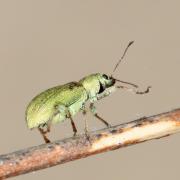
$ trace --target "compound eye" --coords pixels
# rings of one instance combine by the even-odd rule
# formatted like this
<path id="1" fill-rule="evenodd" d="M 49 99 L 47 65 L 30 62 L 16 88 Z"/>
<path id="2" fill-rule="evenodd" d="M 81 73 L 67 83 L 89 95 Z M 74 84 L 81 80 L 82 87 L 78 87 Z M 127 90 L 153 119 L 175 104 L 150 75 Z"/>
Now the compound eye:
<path id="1" fill-rule="evenodd" d="M 109 79 L 109 77 L 105 74 L 104 74 L 101 76 L 105 79 Z"/>

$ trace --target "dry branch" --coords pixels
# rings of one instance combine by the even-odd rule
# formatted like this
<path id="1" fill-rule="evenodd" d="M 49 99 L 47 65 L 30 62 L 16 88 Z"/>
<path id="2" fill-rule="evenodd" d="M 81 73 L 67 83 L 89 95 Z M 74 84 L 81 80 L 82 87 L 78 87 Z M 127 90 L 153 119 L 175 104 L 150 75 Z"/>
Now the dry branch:
<path id="1" fill-rule="evenodd" d="M 81 135 L 74 138 L 73 137 L 63 140 L 56 141 L 52 143 L 40 145 L 15 152 L 8 154 L 0 156 L 0 179 L 4 179 L 10 177 L 15 176 L 26 173 L 60 164 L 74 160 L 82 158 L 95 154 L 107 151 L 116 149 L 130 145 L 146 141 L 152 139 L 160 138 L 180 131 L 180 108 L 169 112 L 156 115 L 150 117 L 146 117 L 127 123 L 115 126 L 111 128 L 101 130 L 91 133 L 90 137 L 90 141 L 88 141 L 85 135 Z"/>

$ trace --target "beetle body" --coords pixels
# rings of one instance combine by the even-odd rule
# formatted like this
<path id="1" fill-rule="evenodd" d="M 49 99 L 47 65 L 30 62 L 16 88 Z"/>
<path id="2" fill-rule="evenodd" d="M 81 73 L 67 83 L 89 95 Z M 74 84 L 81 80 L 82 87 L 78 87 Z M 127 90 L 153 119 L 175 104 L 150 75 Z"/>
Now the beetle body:
<path id="1" fill-rule="evenodd" d="M 105 89 L 115 84 L 115 80 L 103 74 L 98 73 L 96 74 L 92 74 L 82 79 L 78 82 L 71 82 L 64 85 L 57 86 L 49 89 L 41 93 L 34 98 L 33 99 L 28 106 L 26 112 L 26 117 L 28 128 L 32 129 L 46 124 L 51 121 L 53 125 L 54 124 L 65 120 L 69 115 L 72 117 L 84 107 L 85 103 L 89 100 L 92 102 L 96 101 L 99 94 L 103 93 Z"/>

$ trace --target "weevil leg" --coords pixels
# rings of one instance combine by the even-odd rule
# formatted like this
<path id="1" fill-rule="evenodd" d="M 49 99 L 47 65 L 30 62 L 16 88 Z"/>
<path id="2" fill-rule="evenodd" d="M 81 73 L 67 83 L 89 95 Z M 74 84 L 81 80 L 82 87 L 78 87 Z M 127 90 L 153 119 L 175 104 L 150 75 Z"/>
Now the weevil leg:
<path id="1" fill-rule="evenodd" d="M 85 117 L 85 134 L 88 135 L 89 133 L 87 120 Z M 87 112 L 85 111 L 83 111 L 83 113 L 85 116 Z"/>
<path id="2" fill-rule="evenodd" d="M 83 105 L 81 109 L 82 110 L 82 114 L 85 116 L 87 113 L 87 111 L 85 105 Z M 88 125 L 86 117 L 85 119 L 85 132 L 87 135 L 88 131 Z"/>
<path id="3" fill-rule="evenodd" d="M 146 90 L 144 91 L 139 91 L 136 89 L 131 88 L 124 86 L 117 86 L 117 88 L 121 88 L 126 90 L 129 91 L 133 92 L 133 93 L 142 95 L 143 94 L 149 93 L 149 91 L 151 87 L 152 86 L 148 86 Z"/>
<path id="4" fill-rule="evenodd" d="M 44 141 L 47 143 L 52 142 L 47 138 L 46 134 L 50 132 L 51 125 L 51 121 L 49 121 L 49 122 L 39 126 L 38 129 L 43 137 Z M 45 128 L 47 129 L 44 129 Z"/>
<path id="5" fill-rule="evenodd" d="M 70 114 L 70 117 L 69 117 L 71 121 L 72 128 L 74 133 L 74 136 L 76 136 L 77 130 L 76 126 Z"/>
<path id="6" fill-rule="evenodd" d="M 76 126 L 71 115 L 70 111 L 68 109 L 67 112 L 67 118 L 69 118 L 71 122 L 72 127 L 74 134 L 74 136 L 76 136 L 77 130 Z"/>
<path id="7" fill-rule="evenodd" d="M 73 120 L 70 112 L 68 108 L 69 107 L 64 106 L 66 105 L 60 104 L 56 106 L 55 107 L 57 111 L 55 112 L 60 113 L 61 113 L 61 116 L 62 114 L 65 118 L 69 118 L 71 122 L 72 128 L 74 133 L 74 137 L 76 135 L 77 131 L 76 125 L 75 124 Z"/>
<path id="8" fill-rule="evenodd" d="M 88 129 L 88 125 L 86 117 L 85 119 L 85 130 L 84 128 L 85 132 L 85 135 L 88 141 L 91 143 L 90 138 L 90 133 Z M 87 114 L 87 111 L 84 105 L 82 108 L 83 109 L 81 109 L 84 116 Z"/>
<path id="9" fill-rule="evenodd" d="M 46 129 L 48 130 L 44 131 L 45 130 L 41 127 L 38 127 L 38 129 L 43 137 L 43 138 L 45 142 L 46 143 L 50 143 L 51 142 L 47 137 L 46 135 L 49 131 L 50 133 L 50 127 Z"/>
<path id="10" fill-rule="evenodd" d="M 51 123 L 48 123 L 47 128 L 46 132 L 47 131 L 48 134 L 50 132 L 51 128 Z M 51 122 L 51 121 L 50 120 L 50 122 Z"/>
<path id="11" fill-rule="evenodd" d="M 94 103 L 90 103 L 90 109 L 94 116 L 102 122 L 108 127 L 111 127 L 111 125 L 97 114 L 96 110 L 96 106 L 95 108 Z"/>
<path id="12" fill-rule="evenodd" d="M 45 133 L 49 133 L 51 128 L 51 122 L 53 121 L 50 120 L 45 124 L 46 128 Z"/>

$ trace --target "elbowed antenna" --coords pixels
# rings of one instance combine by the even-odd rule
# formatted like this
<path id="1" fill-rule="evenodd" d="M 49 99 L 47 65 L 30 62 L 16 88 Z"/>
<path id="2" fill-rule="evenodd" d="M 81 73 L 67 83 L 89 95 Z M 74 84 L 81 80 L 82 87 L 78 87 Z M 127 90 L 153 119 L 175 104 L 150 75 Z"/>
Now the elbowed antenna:
<path id="1" fill-rule="evenodd" d="M 142 95 L 145 94 L 149 93 L 151 86 L 150 87 L 149 85 L 145 91 L 138 91 L 138 90 L 127 87 L 123 86 L 116 86 L 116 88 L 119 88 L 120 90 L 120 88 L 132 91 L 133 92 L 136 94 Z"/>
<path id="2" fill-rule="evenodd" d="M 114 79 L 119 82 L 126 84 L 131 85 L 136 88 L 138 88 L 138 85 L 137 85 L 133 83 L 128 82 L 120 80 L 117 79 L 113 77 L 113 79 Z"/>
<path id="3" fill-rule="evenodd" d="M 111 78 L 112 76 L 114 80 L 115 79 L 117 81 L 122 83 L 131 85 L 136 88 L 138 88 L 138 85 L 128 82 L 119 80 L 115 78 L 113 76 L 113 74 L 116 70 L 120 63 L 123 59 L 125 56 L 128 49 L 134 42 L 135 41 L 130 41 L 127 46 L 125 50 L 124 51 L 123 55 L 122 56 L 119 60 L 115 66 L 111 75 Z"/>
<path id="4" fill-rule="evenodd" d="M 120 63 L 123 59 L 125 56 L 128 49 L 134 42 L 135 41 L 130 41 L 125 50 L 124 51 L 123 55 L 122 56 L 117 63 L 114 68 L 111 76 L 113 75 L 113 74 L 116 70 Z"/>
<path id="5" fill-rule="evenodd" d="M 118 67 L 120 63 L 124 58 L 126 54 L 128 49 L 134 42 L 135 41 L 130 41 L 127 46 L 125 50 L 124 51 L 123 55 L 122 56 L 117 63 L 114 68 L 112 73 L 111 77 L 117 81 L 125 84 L 128 84 L 136 88 L 138 88 L 138 84 L 137 86 L 136 84 L 124 81 L 122 81 L 113 77 L 113 73 L 115 72 Z M 145 91 L 145 93 L 148 93 L 150 88 L 149 86 L 147 89 L 147 91 Z M 144 92 L 142 93 L 140 92 L 136 93 L 139 94 L 144 94 Z"/>
<path id="6" fill-rule="evenodd" d="M 117 79 L 113 77 L 113 73 L 115 72 L 119 65 L 121 61 L 122 61 L 126 54 L 128 49 L 134 42 L 135 41 L 130 41 L 127 46 L 125 50 L 124 51 L 123 55 L 122 56 L 119 60 L 115 66 L 111 75 L 111 79 L 112 78 L 116 81 L 126 84 L 130 85 L 136 88 L 138 88 L 138 85 L 137 85 L 133 83 L 128 82 Z M 146 90 L 141 92 L 141 91 L 134 90 L 130 88 L 122 86 L 117 86 L 117 88 L 123 88 L 132 90 L 137 94 L 144 94 L 148 93 L 150 88 L 152 87 L 150 86 L 148 86 Z"/>

